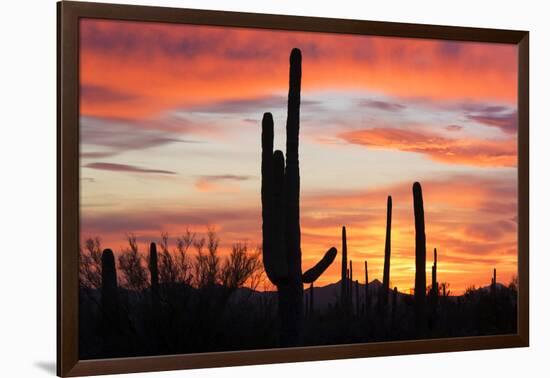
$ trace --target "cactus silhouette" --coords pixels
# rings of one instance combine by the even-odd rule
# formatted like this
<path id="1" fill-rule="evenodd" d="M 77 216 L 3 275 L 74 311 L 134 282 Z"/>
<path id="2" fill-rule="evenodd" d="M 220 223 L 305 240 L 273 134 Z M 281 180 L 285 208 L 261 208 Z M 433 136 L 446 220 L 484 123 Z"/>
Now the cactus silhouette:
<path id="1" fill-rule="evenodd" d="M 344 225 L 342 228 L 342 248 L 341 283 L 341 292 L 340 296 L 342 307 L 347 306 L 347 243 L 346 228 Z"/>
<path id="2" fill-rule="evenodd" d="M 117 337 L 120 330 L 119 306 L 118 295 L 117 279 L 114 254 L 111 249 L 104 249 L 101 259 L 102 269 L 101 302 L 103 313 L 102 326 L 102 330 L 104 342 L 104 350 L 107 355 L 115 355 L 119 352 L 117 344 Z"/>
<path id="3" fill-rule="evenodd" d="M 369 311 L 368 310 L 369 304 L 369 284 L 368 269 L 368 265 L 367 260 L 364 261 L 365 279 L 365 312 Z"/>
<path id="4" fill-rule="evenodd" d="M 387 202 L 387 218 L 386 227 L 385 250 L 384 262 L 383 279 L 383 291 L 382 289 L 383 296 L 382 301 L 385 305 L 387 303 L 389 294 L 390 268 L 391 246 L 391 232 L 392 210 L 392 197 L 388 195 Z"/>
<path id="5" fill-rule="evenodd" d="M 450 290 L 447 289 L 450 287 L 450 284 L 444 282 L 441 284 L 442 290 L 442 296 L 445 298 L 449 296 L 450 294 Z"/>
<path id="6" fill-rule="evenodd" d="M 493 271 L 493 276 L 491 280 L 491 293 L 494 297 L 496 294 L 496 268 L 494 268 Z"/>
<path id="7" fill-rule="evenodd" d="M 345 309 L 347 310 L 349 307 L 350 297 L 349 299 L 350 277 L 350 271 L 349 266 L 346 271 L 346 284 L 345 303 Z"/>
<path id="8" fill-rule="evenodd" d="M 425 270 L 426 260 L 426 243 L 423 200 L 422 193 L 422 189 L 420 183 L 416 182 L 413 185 L 413 198 L 414 206 L 415 228 L 415 287 L 414 291 L 415 307 L 415 323 L 417 332 L 421 335 L 425 328 L 425 306 L 426 284 L 426 274 Z"/>
<path id="9" fill-rule="evenodd" d="M 437 304 L 437 299 L 439 294 L 437 278 L 437 250 L 438 249 L 434 248 L 434 258 L 432 268 L 432 288 L 431 292 L 434 304 Z"/>
<path id="10" fill-rule="evenodd" d="M 274 127 L 272 113 L 265 113 L 262 122 L 262 186 L 261 190 L 262 204 L 262 230 L 263 238 L 262 251 L 265 270 L 269 279 L 277 288 L 281 328 L 280 341 L 283 346 L 294 346 L 303 344 L 303 284 L 315 281 L 328 267 L 334 260 L 338 251 L 333 247 L 328 250 L 323 259 L 302 275 L 299 194 L 300 194 L 299 151 L 300 94 L 301 86 L 301 50 L 294 48 L 290 55 L 289 86 L 286 131 L 286 161 L 281 151 L 273 151 Z"/>
<path id="11" fill-rule="evenodd" d="M 353 289 L 353 271 L 352 260 L 350 260 L 349 263 L 349 274 L 347 286 L 348 291 L 347 295 L 348 299 L 347 298 L 348 306 L 351 313 L 353 303 L 352 293 Z"/>
<path id="12" fill-rule="evenodd" d="M 152 306 L 154 314 L 158 316 L 160 309 L 160 303 L 159 282 L 158 261 L 158 257 L 156 245 L 153 241 L 150 245 L 149 266 L 151 286 L 151 292 Z"/>

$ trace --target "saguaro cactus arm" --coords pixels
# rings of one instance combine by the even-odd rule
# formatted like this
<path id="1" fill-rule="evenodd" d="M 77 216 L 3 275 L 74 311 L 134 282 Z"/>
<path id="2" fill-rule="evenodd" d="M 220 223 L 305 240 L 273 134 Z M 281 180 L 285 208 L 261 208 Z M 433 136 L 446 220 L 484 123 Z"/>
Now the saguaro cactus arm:
<path id="1" fill-rule="evenodd" d="M 325 254 L 323 258 L 314 266 L 305 272 L 302 276 L 302 283 L 310 284 L 317 280 L 332 263 L 337 255 L 337 251 L 335 247 L 331 247 Z"/>
<path id="2" fill-rule="evenodd" d="M 263 222 L 262 226 L 263 238 L 263 242 L 262 247 L 264 268 L 269 279 L 275 284 L 280 284 L 288 279 L 288 271 L 287 260 L 284 252 L 286 249 L 284 235 L 284 161 L 284 157 L 281 151 L 276 151 L 273 154 L 273 119 L 271 113 L 265 113 L 262 122 L 262 179 L 261 183 L 262 209 L 262 216 Z"/>

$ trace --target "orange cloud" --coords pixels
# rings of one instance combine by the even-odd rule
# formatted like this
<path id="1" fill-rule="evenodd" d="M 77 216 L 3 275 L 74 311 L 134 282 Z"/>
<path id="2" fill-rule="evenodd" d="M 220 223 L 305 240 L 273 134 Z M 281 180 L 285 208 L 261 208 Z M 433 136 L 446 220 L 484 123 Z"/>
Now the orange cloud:
<path id="1" fill-rule="evenodd" d="M 453 164 L 462 164 L 483 167 L 515 167 L 517 163 L 517 143 L 515 139 L 494 140 L 466 139 L 453 139 L 440 136 L 434 133 L 393 128 L 374 128 L 343 132 L 338 136 L 349 143 L 365 146 L 371 148 L 395 150 L 424 154 L 436 161 Z"/>
<path id="2" fill-rule="evenodd" d="M 233 193 L 239 192 L 240 188 L 238 182 L 249 180 L 252 177 L 240 175 L 206 175 L 198 178 L 198 179 L 195 183 L 195 187 L 198 191 L 202 192 L 206 192 Z"/>
<path id="3" fill-rule="evenodd" d="M 91 116 L 132 118 L 151 117 L 167 109 L 233 99 L 255 98 L 286 90 L 289 50 L 297 46 L 303 50 L 303 90 L 327 89 L 367 89 L 403 97 L 425 97 L 439 99 L 472 99 L 516 103 L 516 48 L 512 45 L 454 42 L 415 39 L 267 30 L 84 19 L 81 23 L 80 77 L 83 95 L 81 99 L 81 114 Z"/>

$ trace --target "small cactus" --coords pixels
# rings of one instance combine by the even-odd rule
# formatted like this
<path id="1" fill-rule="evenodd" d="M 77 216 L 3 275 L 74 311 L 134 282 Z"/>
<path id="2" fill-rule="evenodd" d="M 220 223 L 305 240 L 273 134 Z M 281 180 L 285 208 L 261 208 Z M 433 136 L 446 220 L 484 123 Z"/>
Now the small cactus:
<path id="1" fill-rule="evenodd" d="M 491 279 L 491 293 L 494 297 L 496 295 L 497 291 L 497 268 L 493 268 L 493 276 Z"/>
<path id="2" fill-rule="evenodd" d="M 416 330 L 421 334 L 425 328 L 425 306 L 426 284 L 426 243 L 423 200 L 421 184 L 416 181 L 413 185 L 413 191 L 415 226 L 415 288 L 414 292 L 415 306 L 415 314 Z"/>
<path id="3" fill-rule="evenodd" d="M 367 260 L 364 261 L 365 279 L 365 309 L 366 313 L 368 311 L 369 303 L 369 284 L 368 269 L 368 265 Z"/>
<path id="4" fill-rule="evenodd" d="M 150 244 L 149 266 L 151 286 L 151 292 L 152 306 L 154 314 L 158 316 L 160 308 L 159 278 L 158 265 L 158 257 L 156 245 L 154 242 Z"/>
<path id="5" fill-rule="evenodd" d="M 446 298 L 450 295 L 450 290 L 448 290 L 449 285 L 448 284 L 444 282 L 443 284 L 442 282 L 442 295 L 445 299 Z"/>
<path id="6" fill-rule="evenodd" d="M 355 282 L 355 288 L 356 310 L 356 314 L 359 315 L 360 313 L 360 308 L 359 291 L 359 282 L 357 279 Z"/>
<path id="7" fill-rule="evenodd" d="M 352 260 L 350 260 L 349 265 L 349 277 L 347 285 L 348 291 L 348 302 L 350 312 L 352 310 L 353 302 L 352 294 L 353 290 L 353 271 Z"/>
<path id="8" fill-rule="evenodd" d="M 432 288 L 431 292 L 434 304 L 437 304 L 437 300 L 439 293 L 438 283 L 437 278 L 437 250 L 438 249 L 434 248 L 434 259 L 432 267 Z"/>
<path id="9" fill-rule="evenodd" d="M 390 271 L 391 245 L 391 232 L 392 210 L 392 197 L 388 195 L 387 200 L 387 218 L 386 227 L 385 250 L 384 260 L 383 281 L 383 286 L 381 302 L 384 304 L 387 304 L 389 291 Z"/>
<path id="10" fill-rule="evenodd" d="M 342 228 L 342 252 L 341 275 L 341 289 L 340 298 L 344 308 L 347 304 L 346 305 L 347 291 L 347 243 L 346 228 L 344 225 Z"/>
<path id="11" fill-rule="evenodd" d="M 101 261 L 102 267 L 101 303 L 103 316 L 102 321 L 102 331 L 104 342 L 104 351 L 106 355 L 115 355 L 119 352 L 117 344 L 117 336 L 120 330 L 119 304 L 118 297 L 118 292 L 116 268 L 114 255 L 111 249 L 105 249 L 102 254 Z"/>

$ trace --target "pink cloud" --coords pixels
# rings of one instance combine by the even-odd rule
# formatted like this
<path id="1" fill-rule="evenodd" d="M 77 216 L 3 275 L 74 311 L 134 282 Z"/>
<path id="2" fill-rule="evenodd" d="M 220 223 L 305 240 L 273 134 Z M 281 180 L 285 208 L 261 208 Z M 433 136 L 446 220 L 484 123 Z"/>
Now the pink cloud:
<path id="1" fill-rule="evenodd" d="M 342 132 L 339 137 L 349 143 L 376 149 L 384 149 L 420 153 L 436 161 L 451 164 L 459 164 L 484 167 L 515 167 L 517 163 L 517 142 L 513 139 L 497 140 L 465 139 L 453 139 L 440 136 L 434 133 L 393 128 L 373 128 Z"/>

